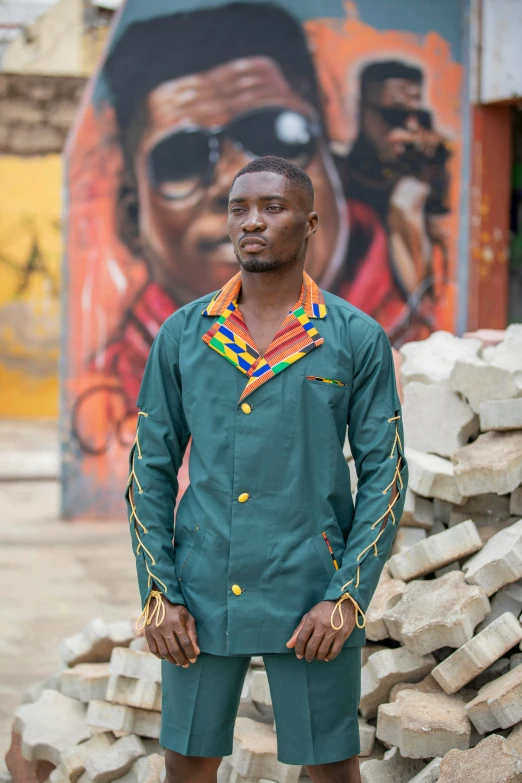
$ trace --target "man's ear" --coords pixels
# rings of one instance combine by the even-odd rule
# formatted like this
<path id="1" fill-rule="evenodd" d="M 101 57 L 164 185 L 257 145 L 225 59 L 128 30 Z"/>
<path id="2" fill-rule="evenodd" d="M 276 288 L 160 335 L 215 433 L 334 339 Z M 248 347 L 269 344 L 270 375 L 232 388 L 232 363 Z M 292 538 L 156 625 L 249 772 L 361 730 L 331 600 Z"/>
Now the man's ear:
<path id="1" fill-rule="evenodd" d="M 307 216 L 307 223 L 306 238 L 308 239 L 312 237 L 317 231 L 318 223 L 318 212 L 310 212 Z"/>

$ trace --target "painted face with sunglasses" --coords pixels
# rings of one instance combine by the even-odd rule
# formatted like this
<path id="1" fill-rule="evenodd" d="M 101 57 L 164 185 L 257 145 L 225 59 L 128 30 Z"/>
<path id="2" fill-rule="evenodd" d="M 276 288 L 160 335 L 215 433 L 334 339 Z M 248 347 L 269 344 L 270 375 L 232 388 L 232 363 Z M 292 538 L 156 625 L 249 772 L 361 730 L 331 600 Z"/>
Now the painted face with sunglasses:
<path id="1" fill-rule="evenodd" d="M 400 166 L 401 162 L 407 160 L 409 164 L 417 163 L 419 167 L 429 162 L 444 163 L 448 156 L 444 146 L 444 138 L 432 128 L 432 113 L 423 108 L 422 87 L 420 82 L 402 78 L 388 78 L 370 85 L 367 96 L 361 108 L 362 132 L 372 141 L 374 146 L 390 160 Z"/>
<path id="2" fill-rule="evenodd" d="M 135 170 L 138 190 L 140 239 L 155 280 L 180 304 L 219 288 L 238 270 L 237 262 L 227 232 L 228 195 L 235 173 L 254 157 L 274 155 L 288 159 L 307 171 L 314 184 L 316 209 L 321 214 L 322 232 L 315 237 L 308 254 L 307 271 L 322 285 L 343 260 L 346 212 L 339 181 L 328 151 L 319 119 L 314 108 L 292 89 L 274 61 L 264 56 L 235 60 L 207 71 L 163 83 L 149 94 L 146 106 L 147 122 L 135 155 Z"/>

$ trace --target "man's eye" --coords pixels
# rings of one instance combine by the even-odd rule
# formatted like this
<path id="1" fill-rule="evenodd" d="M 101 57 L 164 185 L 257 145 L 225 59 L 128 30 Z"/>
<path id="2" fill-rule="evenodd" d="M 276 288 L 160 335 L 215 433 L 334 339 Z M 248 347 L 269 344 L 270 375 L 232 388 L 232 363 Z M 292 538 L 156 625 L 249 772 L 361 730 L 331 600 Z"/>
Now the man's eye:
<path id="1" fill-rule="evenodd" d="M 277 212 L 282 210 L 282 206 L 278 205 L 270 205 L 268 208 L 268 210 Z"/>
<path id="2" fill-rule="evenodd" d="M 232 214 L 236 215 L 241 213 L 242 211 L 242 209 L 238 207 L 236 207 L 231 209 L 231 214 Z"/>

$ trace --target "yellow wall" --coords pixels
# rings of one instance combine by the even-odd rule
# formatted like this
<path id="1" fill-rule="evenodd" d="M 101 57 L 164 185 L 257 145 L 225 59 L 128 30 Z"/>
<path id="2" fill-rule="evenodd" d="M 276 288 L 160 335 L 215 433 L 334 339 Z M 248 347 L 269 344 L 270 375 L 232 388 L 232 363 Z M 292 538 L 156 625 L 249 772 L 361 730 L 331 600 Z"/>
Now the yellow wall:
<path id="1" fill-rule="evenodd" d="M 0 416 L 56 416 L 58 407 L 57 361 L 59 348 L 59 299 L 61 252 L 61 212 L 62 160 L 60 155 L 52 155 L 29 158 L 10 156 L 0 156 Z"/>

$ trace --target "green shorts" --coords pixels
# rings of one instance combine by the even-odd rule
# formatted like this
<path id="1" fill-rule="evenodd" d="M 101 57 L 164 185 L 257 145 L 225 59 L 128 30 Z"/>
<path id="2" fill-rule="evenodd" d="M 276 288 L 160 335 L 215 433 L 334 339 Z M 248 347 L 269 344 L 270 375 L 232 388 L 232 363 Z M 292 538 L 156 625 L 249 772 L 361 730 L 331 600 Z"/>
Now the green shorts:
<path id="1" fill-rule="evenodd" d="M 335 660 L 329 662 L 298 660 L 294 653 L 268 654 L 263 656 L 271 693 L 277 734 L 278 761 L 295 765 L 314 765 L 344 760 L 360 753 L 358 710 L 360 695 L 360 647 L 343 648 Z M 162 721 L 160 743 L 163 747 L 188 756 L 220 757 L 232 754 L 234 725 L 244 682 L 251 656 L 218 656 L 201 653 L 195 663 L 185 669 L 162 660 Z"/>

